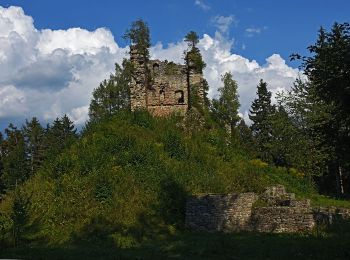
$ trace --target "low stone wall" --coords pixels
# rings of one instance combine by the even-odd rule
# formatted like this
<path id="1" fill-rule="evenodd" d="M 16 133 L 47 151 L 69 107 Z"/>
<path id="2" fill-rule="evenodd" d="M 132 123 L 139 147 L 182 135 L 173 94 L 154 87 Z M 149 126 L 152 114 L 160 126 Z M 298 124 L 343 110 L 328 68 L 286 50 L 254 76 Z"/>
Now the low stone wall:
<path id="1" fill-rule="evenodd" d="M 278 232 L 299 232 L 310 231 L 317 224 L 324 223 L 331 224 L 334 219 L 350 219 L 350 209 L 332 208 L 326 208 L 312 209 L 309 200 L 296 200 L 294 193 L 287 193 L 283 186 L 279 185 L 273 187 L 269 187 L 260 197 L 254 193 L 230 194 L 212 194 L 192 196 L 187 200 L 186 209 L 186 224 L 190 229 L 204 231 L 222 231 L 226 232 L 239 231 Z M 258 207 L 254 207 L 254 203 L 259 200 L 263 206 Z"/>
<path id="2" fill-rule="evenodd" d="M 186 208 L 186 223 L 188 227 L 195 230 L 208 231 L 233 231 L 246 230 L 249 226 L 249 221 L 251 216 L 253 203 L 258 199 L 255 193 L 244 193 L 242 194 L 229 194 L 223 195 L 213 194 L 194 196 L 190 197 L 187 201 Z"/>
<path id="3" fill-rule="evenodd" d="M 314 217 L 317 224 L 331 224 L 336 220 L 340 220 L 338 219 L 345 220 L 350 220 L 350 209 L 345 208 L 329 207 L 317 207 L 319 208 L 314 208 L 313 211 Z"/>
<path id="4" fill-rule="evenodd" d="M 251 222 L 251 230 L 259 232 L 293 232 L 308 231 L 312 229 L 315 225 L 314 217 L 310 208 L 295 207 L 287 206 L 288 207 L 280 206 L 274 207 L 267 207 L 255 208 L 252 215 Z"/>

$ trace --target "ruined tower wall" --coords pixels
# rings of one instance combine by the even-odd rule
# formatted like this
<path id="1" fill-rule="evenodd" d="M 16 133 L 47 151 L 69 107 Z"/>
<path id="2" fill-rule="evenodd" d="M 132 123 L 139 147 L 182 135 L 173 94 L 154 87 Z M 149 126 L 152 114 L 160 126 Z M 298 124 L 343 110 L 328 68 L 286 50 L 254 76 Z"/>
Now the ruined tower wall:
<path id="1" fill-rule="evenodd" d="M 147 105 L 146 100 L 146 86 L 145 88 L 146 82 L 146 65 L 143 57 L 134 46 L 130 46 L 130 60 L 133 66 L 133 71 L 130 86 L 130 95 L 131 111 L 136 111 L 134 110 L 146 108 Z"/>
<path id="2" fill-rule="evenodd" d="M 147 108 L 151 114 L 158 116 L 164 116 L 173 113 L 185 114 L 188 108 L 188 92 L 186 72 L 186 68 L 185 66 L 167 62 L 168 61 L 162 62 L 158 60 L 151 60 L 149 66 L 149 70 L 151 73 L 152 82 L 151 86 L 147 91 Z"/>
<path id="3" fill-rule="evenodd" d="M 146 62 L 142 56 L 134 46 L 130 46 L 130 57 L 133 67 L 133 73 L 130 88 L 131 110 L 134 111 L 138 109 L 146 109 L 152 114 L 156 116 L 166 116 L 173 113 L 186 114 L 189 108 L 191 95 L 197 95 L 197 104 L 204 105 L 203 74 L 195 71 L 194 66 L 176 64 L 172 62 L 155 60 L 150 60 Z"/>

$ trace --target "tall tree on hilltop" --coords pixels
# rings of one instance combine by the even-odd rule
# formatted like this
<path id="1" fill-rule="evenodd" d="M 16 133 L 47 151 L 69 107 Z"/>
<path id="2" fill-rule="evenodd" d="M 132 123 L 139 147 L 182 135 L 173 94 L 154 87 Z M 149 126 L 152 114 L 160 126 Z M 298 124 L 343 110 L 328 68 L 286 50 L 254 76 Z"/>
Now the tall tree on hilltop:
<path id="1" fill-rule="evenodd" d="M 318 38 L 315 44 L 308 47 L 310 53 L 309 57 L 302 57 L 296 54 L 292 55 L 292 59 L 301 59 L 303 62 L 302 67 L 310 82 L 310 86 L 314 94 L 315 102 L 323 105 L 315 107 L 321 110 L 312 127 L 314 134 L 318 136 L 323 142 L 322 148 L 328 150 L 329 157 L 328 164 L 329 173 L 335 177 L 336 183 L 336 190 L 339 195 L 343 194 L 345 187 L 350 192 L 350 181 L 346 184 L 342 183 L 344 175 L 350 176 L 350 77 L 350 25 L 346 23 L 341 24 L 335 23 L 328 33 L 323 27 L 319 31 Z"/>
<path id="2" fill-rule="evenodd" d="M 132 67 L 129 60 L 124 59 L 122 67 L 116 63 L 115 69 L 115 73 L 111 75 L 109 79 L 102 82 L 98 88 L 94 89 L 93 94 L 93 98 L 90 103 L 89 112 L 90 119 L 93 120 L 100 119 L 111 115 L 121 110 L 126 110 L 130 109 L 130 102 L 129 83 L 131 79 L 131 75 Z"/>
<path id="3" fill-rule="evenodd" d="M 197 46 L 198 41 L 199 43 L 199 38 L 196 32 L 192 31 L 191 31 L 185 36 L 185 40 L 188 44 L 189 49 L 185 54 L 185 60 L 187 65 L 194 70 L 199 73 L 203 73 L 202 72 L 206 65 L 202 58 L 202 56 L 198 47 Z"/>
<path id="4" fill-rule="evenodd" d="M 258 148 L 260 157 L 264 160 L 269 162 L 273 161 L 270 153 L 271 131 L 271 118 L 275 110 L 274 106 L 271 103 L 271 92 L 267 90 L 267 83 L 261 79 L 257 88 L 257 93 L 258 97 L 253 101 L 250 111 L 249 117 L 252 122 L 251 128 L 254 135 L 257 141 Z"/>
<path id="5" fill-rule="evenodd" d="M 190 31 L 185 37 L 185 41 L 188 45 L 188 49 L 184 53 L 184 57 L 188 70 L 189 68 L 188 75 L 188 82 L 190 82 L 190 78 L 193 73 L 197 73 L 202 74 L 204 69 L 206 65 L 202 58 L 199 48 L 197 46 L 198 41 L 199 43 L 199 38 L 196 32 Z M 195 107 L 203 113 L 207 113 L 209 105 L 209 101 L 207 97 L 207 93 L 209 88 L 207 81 L 203 80 L 201 83 L 191 84 L 189 91 L 189 107 Z M 200 98 L 203 94 L 203 100 Z M 204 106 L 205 110 L 202 110 Z"/>
<path id="6" fill-rule="evenodd" d="M 187 42 L 189 47 L 190 47 L 191 50 L 195 48 L 199 41 L 199 38 L 197 33 L 193 31 L 190 31 L 185 37 L 185 42 Z"/>
<path id="7" fill-rule="evenodd" d="M 219 93 L 219 99 L 212 99 L 212 110 L 216 118 L 218 118 L 222 125 L 229 129 L 231 134 L 233 134 L 235 130 L 234 130 L 240 118 L 238 114 L 238 110 L 240 105 L 239 101 L 238 88 L 237 82 L 233 78 L 231 73 L 228 72 L 223 75 L 221 79 L 224 85 L 224 86 L 218 89 Z"/>
<path id="8" fill-rule="evenodd" d="M 130 28 L 126 31 L 123 37 L 125 39 L 130 41 L 137 49 L 143 56 L 145 61 L 149 61 L 149 50 L 148 50 L 151 45 L 150 41 L 150 31 L 148 26 L 146 22 L 145 23 L 142 19 L 138 19 L 132 23 Z"/>

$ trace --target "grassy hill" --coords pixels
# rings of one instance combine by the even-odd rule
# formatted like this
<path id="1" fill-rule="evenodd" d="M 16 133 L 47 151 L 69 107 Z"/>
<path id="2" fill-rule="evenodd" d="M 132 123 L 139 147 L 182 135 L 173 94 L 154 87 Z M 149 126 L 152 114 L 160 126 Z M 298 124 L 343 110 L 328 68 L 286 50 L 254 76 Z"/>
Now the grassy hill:
<path id="1" fill-rule="evenodd" d="M 5 256 L 34 258 L 39 255 L 45 258 L 59 257 L 65 254 L 82 255 L 93 257 L 100 247 L 104 253 L 131 257 L 156 255 L 162 257 L 186 253 L 191 258 L 214 255 L 206 246 L 221 248 L 235 244 L 239 247 L 241 241 L 259 243 L 258 239 L 252 235 L 229 235 L 188 233 L 184 226 L 184 213 L 185 199 L 189 194 L 206 193 L 235 193 L 249 191 L 262 192 L 266 186 L 279 183 L 286 186 L 289 192 L 294 192 L 297 196 L 313 198 L 314 203 L 345 205 L 349 202 L 339 202 L 320 197 L 310 181 L 294 169 L 277 168 L 250 157 L 243 151 L 238 142 L 229 144 L 227 135 L 212 123 L 196 128 L 186 128 L 183 121 L 176 117 L 166 119 L 154 118 L 144 112 L 121 113 L 107 120 L 89 125 L 79 140 L 57 157 L 46 161 L 39 172 L 2 201 L 0 205 L 1 219 L 3 227 L 1 240 L 4 246 L 8 246 L 15 241 L 11 237 L 13 230 L 14 208 L 20 209 L 16 228 L 20 248 L 3 251 L 0 255 Z M 272 241 L 278 241 L 278 236 L 270 235 L 264 237 L 268 246 L 272 246 Z M 301 238 L 296 235 L 281 238 L 285 244 L 289 237 L 297 241 Z M 191 237 L 199 242 L 190 249 Z M 223 252 L 223 257 L 230 254 L 231 250 Z M 214 245 L 220 240 L 224 244 Z M 72 245 L 83 245 L 75 249 Z"/>

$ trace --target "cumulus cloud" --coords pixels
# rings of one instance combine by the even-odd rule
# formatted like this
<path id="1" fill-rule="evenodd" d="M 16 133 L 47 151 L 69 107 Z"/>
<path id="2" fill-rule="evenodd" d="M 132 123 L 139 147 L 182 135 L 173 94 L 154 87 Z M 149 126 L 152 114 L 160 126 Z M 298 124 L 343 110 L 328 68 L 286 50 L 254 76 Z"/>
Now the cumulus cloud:
<path id="1" fill-rule="evenodd" d="M 88 108 L 93 89 L 114 70 L 114 62 L 120 62 L 127 54 L 128 48 L 119 47 L 110 31 L 104 27 L 93 31 L 77 28 L 73 28 L 66 30 L 38 30 L 34 27 L 32 17 L 25 15 L 21 7 L 14 7 L 4 8 L 0 7 L 0 123 L 2 127 L 13 121 L 22 121 L 35 115 L 42 120 L 50 121 L 65 114 L 69 115 L 76 124 L 83 124 L 88 118 Z M 209 96 L 216 97 L 218 88 L 222 86 L 220 78 L 226 72 L 231 72 L 238 83 L 241 106 L 241 115 L 247 119 L 249 108 L 256 92 L 256 86 L 261 78 L 268 82 L 268 87 L 273 93 L 291 86 L 299 71 L 288 66 L 279 54 L 273 54 L 267 58 L 265 64 L 259 64 L 255 61 L 233 53 L 232 49 L 234 42 L 224 33 L 234 20 L 234 18 L 227 18 L 217 18 L 218 24 L 218 30 L 213 37 L 205 33 L 198 44 L 207 66 L 203 72 L 210 85 Z M 183 63 L 183 53 L 188 45 L 182 40 L 175 43 L 164 45 L 160 42 L 150 48 L 151 58 Z"/>
<path id="2" fill-rule="evenodd" d="M 11 118 L 15 121 L 16 117 L 24 118 L 34 116 L 47 120 L 51 120 L 66 113 L 70 115 L 76 123 L 83 123 L 87 118 L 87 106 L 91 98 L 91 92 L 97 85 L 113 71 L 115 62 L 120 62 L 126 54 L 126 48 L 120 48 L 115 41 L 111 32 L 105 28 L 100 28 L 94 31 L 90 31 L 79 28 L 71 28 L 67 30 L 38 30 L 34 27 L 33 18 L 25 14 L 21 7 L 12 7 L 4 8 L 0 6 L 0 120 Z"/>
<path id="3" fill-rule="evenodd" d="M 227 33 L 229 29 L 232 24 L 237 24 L 238 22 L 235 17 L 234 15 L 226 16 L 216 15 L 218 16 L 213 17 L 212 20 L 213 25 L 218 28 L 218 30 L 222 33 Z"/>
<path id="4" fill-rule="evenodd" d="M 206 3 L 202 0 L 195 0 L 194 4 L 203 10 L 206 11 L 210 10 L 211 7 L 209 5 L 205 4 Z"/>

